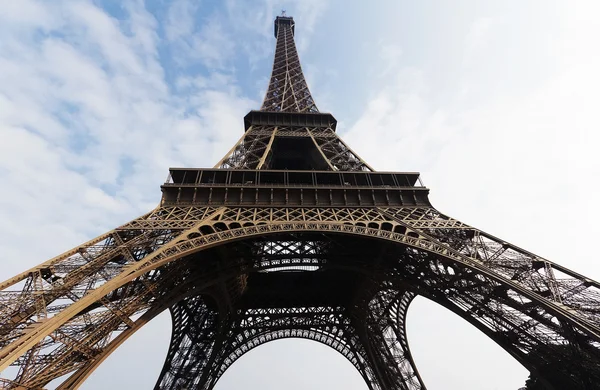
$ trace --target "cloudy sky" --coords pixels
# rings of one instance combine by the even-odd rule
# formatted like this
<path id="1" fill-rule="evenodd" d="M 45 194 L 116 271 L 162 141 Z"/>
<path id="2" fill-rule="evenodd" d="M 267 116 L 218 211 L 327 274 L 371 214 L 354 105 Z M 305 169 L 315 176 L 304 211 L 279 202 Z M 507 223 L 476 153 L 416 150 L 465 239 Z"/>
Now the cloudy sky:
<path id="1" fill-rule="evenodd" d="M 595 1 L 509 0 L 403 1 L 285 0 L 221 1 L 199 0 L 13 1 L 0 1 L 0 232 L 0 279 L 4 279 L 146 212 L 157 204 L 169 166 L 212 167 L 242 134 L 244 113 L 259 107 L 269 76 L 274 46 L 272 19 L 284 9 L 297 20 L 297 42 L 307 80 L 320 109 L 334 113 L 339 122 L 339 134 L 377 170 L 420 171 L 435 206 L 441 211 L 588 276 L 600 280 L 600 266 L 594 251 L 600 215 L 599 195 L 600 96 L 599 3 Z M 409 309 L 408 334 L 417 364 L 430 390 L 515 390 L 523 384 L 528 373 L 502 350 L 457 317 L 421 298 Z M 217 385 L 217 390 L 244 388 L 281 389 L 367 389 L 351 365 L 335 352 L 314 342 L 287 340 L 261 346 L 236 362 Z M 170 318 L 165 313 L 133 337 L 95 372 L 82 389 L 152 388 L 162 364 L 170 336 Z"/>

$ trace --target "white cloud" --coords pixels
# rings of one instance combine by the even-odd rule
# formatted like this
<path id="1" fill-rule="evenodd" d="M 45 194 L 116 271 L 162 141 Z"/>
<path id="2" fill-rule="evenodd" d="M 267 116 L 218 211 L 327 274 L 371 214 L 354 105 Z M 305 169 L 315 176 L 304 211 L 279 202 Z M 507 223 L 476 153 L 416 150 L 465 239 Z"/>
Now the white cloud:
<path id="1" fill-rule="evenodd" d="M 12 31 L 19 33 L 27 33 L 32 27 L 45 30 L 57 27 L 57 23 L 59 23 L 59 19 L 54 9 L 49 8 L 35 0 L 24 0 L 17 2 L 9 2 L 3 5 L 3 11 L 0 15 L 2 22 L 2 32 L 5 33 Z"/>
<path id="2" fill-rule="evenodd" d="M 465 62 L 471 61 L 471 57 L 479 50 L 488 45 L 492 26 L 493 28 L 493 18 L 487 17 L 480 17 L 472 23 L 471 27 L 465 38 Z"/>
<path id="3" fill-rule="evenodd" d="M 194 36 L 190 46 L 191 54 L 191 58 L 201 58 L 209 68 L 214 68 L 221 69 L 226 67 L 228 60 L 229 62 L 234 54 L 234 43 L 235 37 L 227 33 L 227 26 L 224 26 L 217 18 L 210 18 L 202 27 L 198 34 Z"/>
<path id="4" fill-rule="evenodd" d="M 195 14 L 198 8 L 198 3 L 187 0 L 176 0 L 171 3 L 168 11 L 165 26 L 166 36 L 168 40 L 184 39 L 192 34 L 194 31 L 195 24 L 194 19 Z"/>
<path id="5" fill-rule="evenodd" d="M 221 17 L 215 13 L 206 12 L 198 6 L 197 2 L 186 0 L 180 0 L 172 3 L 168 10 L 165 28 L 166 36 L 173 46 L 173 55 L 179 67 L 186 68 L 201 64 L 211 70 L 221 71 L 226 70 L 230 71 L 237 39 L 232 33 L 229 25 L 223 25 Z"/>

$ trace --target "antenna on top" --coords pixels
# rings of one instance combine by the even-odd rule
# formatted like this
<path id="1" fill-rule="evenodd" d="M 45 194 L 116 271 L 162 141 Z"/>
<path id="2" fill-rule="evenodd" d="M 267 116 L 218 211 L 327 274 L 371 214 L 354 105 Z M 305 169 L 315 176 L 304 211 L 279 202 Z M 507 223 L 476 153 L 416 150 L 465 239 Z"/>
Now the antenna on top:
<path id="1" fill-rule="evenodd" d="M 282 8 L 281 15 L 283 17 L 287 16 L 286 15 L 286 10 L 283 10 Z"/>

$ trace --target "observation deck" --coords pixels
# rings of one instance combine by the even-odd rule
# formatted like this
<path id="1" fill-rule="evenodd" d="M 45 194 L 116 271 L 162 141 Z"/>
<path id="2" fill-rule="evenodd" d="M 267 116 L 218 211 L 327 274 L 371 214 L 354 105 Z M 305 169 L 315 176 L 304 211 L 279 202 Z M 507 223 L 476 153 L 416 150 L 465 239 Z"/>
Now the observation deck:
<path id="1" fill-rule="evenodd" d="M 412 206 L 431 206 L 428 197 L 429 189 L 423 186 L 419 178 L 419 173 L 406 172 L 321 171 L 214 169 L 171 168 L 167 182 L 162 187 L 162 205 L 216 205 L 239 206 L 276 206 L 361 207 Z"/>

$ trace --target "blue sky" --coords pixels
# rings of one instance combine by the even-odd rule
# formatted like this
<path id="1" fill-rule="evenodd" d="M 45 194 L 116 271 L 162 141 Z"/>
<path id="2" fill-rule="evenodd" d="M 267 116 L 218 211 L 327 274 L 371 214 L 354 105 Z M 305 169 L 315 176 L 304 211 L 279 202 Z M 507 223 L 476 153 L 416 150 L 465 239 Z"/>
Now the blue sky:
<path id="1" fill-rule="evenodd" d="M 320 110 L 332 112 L 339 122 L 338 131 L 356 152 L 378 170 L 420 171 L 435 206 L 441 211 L 598 280 L 600 271 L 593 248 L 600 208 L 597 202 L 600 160 L 597 156 L 600 92 L 599 5 L 594 1 L 400 1 L 349 2 L 340 0 L 248 1 L 135 1 L 20 0 L 3 3 L 0 15 L 0 177 L 4 190 L 0 192 L 0 278 L 6 278 L 153 209 L 161 197 L 159 187 L 171 166 L 212 167 L 243 133 L 242 118 L 251 109 L 258 109 L 267 85 L 274 47 L 272 20 L 283 8 L 296 19 L 297 42 L 306 78 Z M 430 389 L 517 389 L 528 374 L 499 348 L 458 319 L 425 300 L 416 301 L 409 314 L 409 338 L 420 370 Z M 281 341 L 262 346 L 236 362 L 217 386 L 218 390 L 246 387 L 279 388 L 365 389 L 350 365 L 332 351 L 311 342 Z M 159 372 L 168 343 L 170 322 L 164 314 L 124 345 L 87 382 L 83 389 L 150 388 Z"/>

